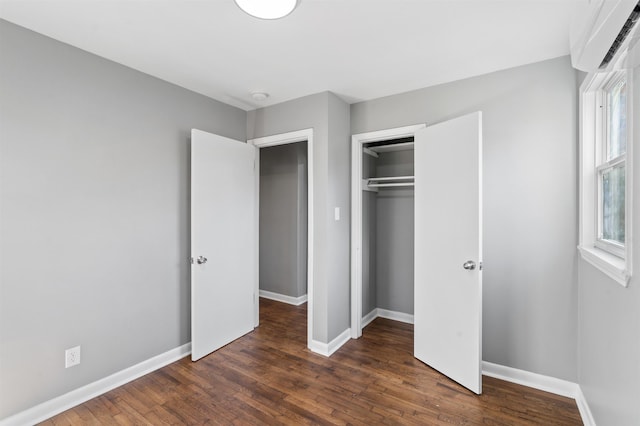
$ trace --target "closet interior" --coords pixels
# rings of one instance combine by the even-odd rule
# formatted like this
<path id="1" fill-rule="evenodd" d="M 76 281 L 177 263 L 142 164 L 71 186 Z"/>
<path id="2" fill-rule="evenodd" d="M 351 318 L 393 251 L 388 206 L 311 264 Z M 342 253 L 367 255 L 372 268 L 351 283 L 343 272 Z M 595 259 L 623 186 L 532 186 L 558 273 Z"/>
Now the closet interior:
<path id="1" fill-rule="evenodd" d="M 414 305 L 414 144 L 413 136 L 405 138 L 372 142 L 363 144 L 362 169 L 362 305 L 363 327 L 376 316 L 380 316 L 409 321 L 413 317 Z"/>

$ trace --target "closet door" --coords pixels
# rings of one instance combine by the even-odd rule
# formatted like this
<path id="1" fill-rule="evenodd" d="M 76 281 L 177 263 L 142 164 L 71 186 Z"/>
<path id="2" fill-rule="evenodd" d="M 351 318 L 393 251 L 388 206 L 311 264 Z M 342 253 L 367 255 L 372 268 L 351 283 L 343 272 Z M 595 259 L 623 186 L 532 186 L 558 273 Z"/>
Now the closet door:
<path id="1" fill-rule="evenodd" d="M 256 149 L 253 145 L 193 129 L 191 137 L 191 254 L 192 258 L 191 281 L 191 322 L 192 360 L 196 360 L 253 330 L 254 324 L 257 260 L 256 256 L 257 234 L 255 217 L 256 189 L 255 167 Z"/>
<path id="2" fill-rule="evenodd" d="M 478 394 L 482 392 L 481 367 L 482 271 L 482 160 L 481 111 L 418 130 L 415 135 L 415 254 L 414 317 L 414 356 L 425 363 Z"/>

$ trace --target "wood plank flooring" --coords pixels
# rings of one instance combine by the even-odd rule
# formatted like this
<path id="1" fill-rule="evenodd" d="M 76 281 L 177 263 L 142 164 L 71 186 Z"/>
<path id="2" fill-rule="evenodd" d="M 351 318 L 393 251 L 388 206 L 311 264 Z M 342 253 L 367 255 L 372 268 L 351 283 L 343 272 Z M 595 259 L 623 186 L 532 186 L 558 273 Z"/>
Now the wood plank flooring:
<path id="1" fill-rule="evenodd" d="M 361 339 L 349 341 L 329 359 L 306 350 L 306 305 L 297 307 L 261 298 L 260 303 L 261 325 L 254 331 L 195 363 L 187 357 L 45 421 L 43 425 L 265 425 L 277 424 L 298 425 L 310 424 L 365 425 L 387 424 L 394 425 L 582 425 L 574 400 L 484 376 L 483 394 L 478 397 L 412 357 L 413 329 L 411 325 L 378 318 L 365 329 Z"/>

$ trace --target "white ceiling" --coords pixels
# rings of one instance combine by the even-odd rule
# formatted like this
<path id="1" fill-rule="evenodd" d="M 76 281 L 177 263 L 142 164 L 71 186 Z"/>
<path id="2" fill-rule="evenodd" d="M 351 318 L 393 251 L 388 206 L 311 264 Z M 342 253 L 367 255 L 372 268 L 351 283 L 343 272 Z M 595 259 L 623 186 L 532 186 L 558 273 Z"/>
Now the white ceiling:
<path id="1" fill-rule="evenodd" d="M 585 4 L 585 0 L 300 0 L 298 8 L 285 19 L 273 21 L 258 20 L 241 12 L 232 0 L 0 0 L 0 17 L 40 33 L 226 103 L 248 110 L 328 90 L 334 92 L 350 103 L 398 93 L 569 54 L 569 24 L 577 3 Z M 255 91 L 267 91 L 271 96 L 264 102 L 254 102 L 249 94 Z"/>

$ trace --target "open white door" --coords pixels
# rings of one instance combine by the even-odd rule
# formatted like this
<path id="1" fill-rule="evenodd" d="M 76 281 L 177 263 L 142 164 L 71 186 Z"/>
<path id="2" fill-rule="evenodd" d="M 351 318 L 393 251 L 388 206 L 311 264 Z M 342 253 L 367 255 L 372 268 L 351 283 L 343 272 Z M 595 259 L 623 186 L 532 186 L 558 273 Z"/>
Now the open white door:
<path id="1" fill-rule="evenodd" d="M 192 361 L 199 359 L 253 330 L 257 261 L 256 257 L 257 231 L 255 227 L 255 161 L 257 147 L 238 141 L 193 129 L 191 135 L 191 253 L 192 259 L 191 282 L 191 321 Z"/>
<path id="2" fill-rule="evenodd" d="M 477 394 L 482 392 L 481 366 L 482 290 L 482 116 L 480 111 L 419 130 L 415 135 L 415 250 L 414 321 L 414 356 Z"/>

